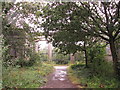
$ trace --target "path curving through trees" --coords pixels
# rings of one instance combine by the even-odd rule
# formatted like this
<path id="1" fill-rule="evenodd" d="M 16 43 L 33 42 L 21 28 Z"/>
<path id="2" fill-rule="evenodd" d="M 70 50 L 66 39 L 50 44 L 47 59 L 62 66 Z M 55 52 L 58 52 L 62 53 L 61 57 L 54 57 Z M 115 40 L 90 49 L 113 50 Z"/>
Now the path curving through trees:
<path id="1" fill-rule="evenodd" d="M 77 86 L 75 85 L 68 79 L 67 74 L 67 70 L 68 66 L 54 66 L 55 70 L 54 72 L 49 75 L 47 79 L 48 79 L 48 82 L 45 84 L 46 85 L 40 88 L 77 88 Z"/>

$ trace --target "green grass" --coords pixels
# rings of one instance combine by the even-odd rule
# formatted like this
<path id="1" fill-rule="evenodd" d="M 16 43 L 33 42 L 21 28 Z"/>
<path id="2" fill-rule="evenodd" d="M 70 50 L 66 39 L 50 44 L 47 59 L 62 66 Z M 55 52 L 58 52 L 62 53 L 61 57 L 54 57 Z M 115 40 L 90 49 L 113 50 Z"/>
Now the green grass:
<path id="1" fill-rule="evenodd" d="M 45 64 L 39 64 L 39 63 L 31 67 L 17 68 L 9 67 L 8 69 L 4 69 L 3 74 L 3 87 L 9 87 L 13 88 L 11 87 L 24 88 L 37 88 L 41 87 L 45 82 L 46 84 L 46 77 L 45 79 L 46 75 L 47 75 L 52 71 L 53 67 L 51 65 L 47 64 L 43 63 Z"/>
<path id="2" fill-rule="evenodd" d="M 109 71 L 108 69 L 108 72 L 103 72 L 102 72 L 100 76 L 100 74 L 96 75 L 91 75 L 91 72 L 89 68 L 84 68 L 83 66 L 84 64 L 82 63 L 78 63 L 81 65 L 76 65 L 74 66 L 74 65 L 70 65 L 72 66 L 68 69 L 69 77 L 71 80 L 72 81 L 76 84 L 80 85 L 81 87 L 88 88 L 120 88 L 120 81 L 119 81 L 115 78 L 113 74 L 111 75 L 109 75 L 109 72 L 111 70 L 111 68 L 107 68 L 110 69 Z M 104 73 L 105 73 L 107 74 L 105 75 Z M 75 66 L 76 66 L 77 66 L 76 68 Z M 80 66 L 79 68 L 78 66 Z"/>

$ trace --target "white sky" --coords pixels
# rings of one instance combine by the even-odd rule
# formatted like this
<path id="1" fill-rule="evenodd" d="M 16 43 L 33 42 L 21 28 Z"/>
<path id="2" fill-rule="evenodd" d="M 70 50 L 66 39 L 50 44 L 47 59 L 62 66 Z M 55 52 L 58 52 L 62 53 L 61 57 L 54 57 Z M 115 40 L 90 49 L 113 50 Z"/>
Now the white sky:
<path id="1" fill-rule="evenodd" d="M 43 49 L 47 47 L 48 46 L 47 41 L 41 41 L 37 42 L 37 45 L 41 46 L 40 47 L 40 49 Z"/>

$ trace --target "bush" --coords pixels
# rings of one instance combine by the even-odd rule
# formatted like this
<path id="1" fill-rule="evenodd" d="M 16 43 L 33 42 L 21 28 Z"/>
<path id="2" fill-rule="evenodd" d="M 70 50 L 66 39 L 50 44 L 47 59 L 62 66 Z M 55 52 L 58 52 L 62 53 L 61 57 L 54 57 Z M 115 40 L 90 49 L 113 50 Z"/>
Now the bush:
<path id="1" fill-rule="evenodd" d="M 120 81 L 117 80 L 114 76 L 112 70 L 113 72 L 112 68 L 111 63 L 108 62 L 104 62 L 104 64 L 102 63 L 103 66 L 99 66 L 98 68 L 100 69 L 95 73 L 95 72 L 90 69 L 92 68 L 83 68 L 83 65 L 77 64 L 71 65 L 70 69 L 69 67 L 69 72 L 68 72 L 70 76 L 68 76 L 72 79 L 71 80 L 73 79 L 77 81 L 73 81 L 75 82 L 84 88 L 86 88 L 87 85 L 87 88 L 119 88 L 120 86 Z M 107 66 L 104 66 L 105 65 Z M 101 69 L 103 70 L 100 70 Z M 75 78 L 77 79 L 74 79 Z"/>
<path id="2" fill-rule="evenodd" d="M 44 53 L 40 53 L 40 57 L 41 61 L 47 61 L 48 59 L 48 55 Z"/>
<path id="3" fill-rule="evenodd" d="M 67 55 L 61 54 L 56 52 L 53 56 L 53 61 L 57 64 L 68 64 L 69 62 L 69 55 Z"/>
<path id="4" fill-rule="evenodd" d="M 91 71 L 92 75 L 104 75 L 104 76 L 108 74 L 111 74 L 113 70 L 112 65 L 112 64 L 107 62 L 107 60 L 106 62 L 104 58 L 105 54 L 105 47 L 102 46 L 104 45 L 97 45 L 92 48 L 88 49 L 89 61 L 90 61 L 89 66 L 89 70 Z M 109 71 L 110 70 L 112 71 Z"/>
<path id="5" fill-rule="evenodd" d="M 40 54 L 39 56 L 36 52 L 34 55 L 33 53 L 31 57 L 30 55 L 30 59 L 29 64 L 32 65 L 36 62 L 39 62 L 40 64 L 41 60 Z"/>
<path id="6" fill-rule="evenodd" d="M 3 65 L 6 67 L 12 66 L 17 67 L 15 66 L 24 67 L 28 67 L 32 66 L 36 63 L 39 62 L 37 63 L 41 63 L 40 57 L 37 53 L 33 53 L 33 55 L 32 53 L 30 57 L 27 61 L 25 58 L 21 58 L 11 59 L 3 62 Z"/>
<path id="7" fill-rule="evenodd" d="M 90 61 L 89 64 L 89 68 L 83 68 L 83 65 L 85 65 L 80 63 L 72 65 L 71 66 L 70 70 L 71 77 L 73 76 L 77 78 L 79 82 L 77 82 L 81 85 L 85 85 L 89 88 L 104 88 L 102 87 L 107 88 L 119 88 L 120 86 L 120 82 L 114 77 L 114 73 L 113 66 L 112 62 L 109 62 L 105 61 L 104 57 L 105 53 L 105 49 L 104 47 L 100 45 L 96 45 L 95 47 L 91 48 L 88 49 L 89 61 Z"/>
<path id="8" fill-rule="evenodd" d="M 54 60 L 56 64 L 68 64 L 70 62 L 67 60 L 63 60 L 57 59 L 55 60 Z"/>
<path id="9" fill-rule="evenodd" d="M 15 65 L 14 66 L 24 67 L 28 67 L 32 66 L 35 62 L 36 61 L 28 60 L 21 59 L 17 60 Z"/>
<path id="10" fill-rule="evenodd" d="M 22 66 L 32 66 L 36 63 L 41 63 L 41 58 L 39 54 L 35 52 L 31 52 L 29 56 L 29 60 L 23 60 L 19 61 L 24 65 Z"/>
<path id="11" fill-rule="evenodd" d="M 105 46 L 101 45 L 96 45 L 93 47 L 88 49 L 88 57 L 90 58 L 88 58 L 90 62 L 91 63 L 98 59 L 100 59 L 98 61 L 104 58 L 105 54 Z"/>
<path id="12" fill-rule="evenodd" d="M 71 69 L 75 70 L 79 70 L 84 67 L 84 64 L 73 64 L 75 65 L 71 65 Z"/>
<path id="13" fill-rule="evenodd" d="M 101 61 L 98 59 L 96 61 L 94 61 L 95 62 L 91 64 L 89 70 L 91 71 L 92 75 L 94 75 L 94 76 L 113 76 L 113 72 L 115 71 L 113 70 L 112 63 L 111 62 L 108 62 L 104 60 L 103 61 L 101 60 Z M 98 62 L 100 62 L 98 63 Z M 98 60 L 99 60 L 99 61 Z"/>
<path id="14" fill-rule="evenodd" d="M 16 59 L 16 64 L 13 66 L 19 65 L 20 67 L 27 66 L 28 61 L 26 61 L 22 59 L 18 59 L 17 61 Z"/>
<path id="15" fill-rule="evenodd" d="M 7 47 L 6 47 L 3 53 L 3 66 L 7 67 L 12 66 L 18 66 L 22 67 L 27 66 L 31 66 L 35 63 L 37 62 L 41 62 L 40 55 L 34 51 L 30 50 L 32 49 L 27 49 L 26 56 L 27 57 L 23 57 L 21 56 L 16 58 L 14 57 L 13 59 L 13 57 L 9 55 L 8 51 L 9 51 Z M 28 60 L 25 59 L 28 58 Z"/>

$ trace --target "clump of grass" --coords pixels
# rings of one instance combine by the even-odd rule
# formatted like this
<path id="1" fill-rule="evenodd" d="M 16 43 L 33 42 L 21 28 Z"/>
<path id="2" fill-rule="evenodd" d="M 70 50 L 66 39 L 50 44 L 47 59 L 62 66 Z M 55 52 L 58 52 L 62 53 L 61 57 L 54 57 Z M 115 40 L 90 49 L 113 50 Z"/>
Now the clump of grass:
<path id="1" fill-rule="evenodd" d="M 49 65 L 43 64 L 37 64 L 31 67 L 25 67 L 21 68 L 17 67 L 10 67 L 6 69 L 3 69 L 3 88 L 7 87 L 14 88 L 12 87 L 21 88 L 38 88 L 42 86 L 46 81 L 46 80 L 45 76 L 49 74 L 52 70 L 53 67 Z"/>

